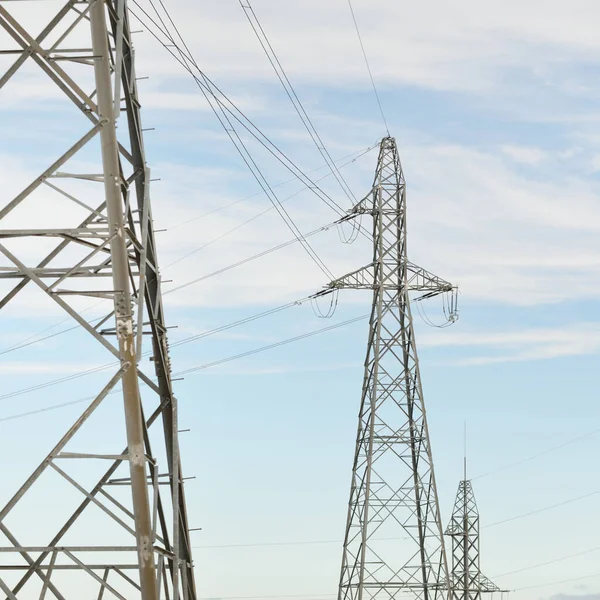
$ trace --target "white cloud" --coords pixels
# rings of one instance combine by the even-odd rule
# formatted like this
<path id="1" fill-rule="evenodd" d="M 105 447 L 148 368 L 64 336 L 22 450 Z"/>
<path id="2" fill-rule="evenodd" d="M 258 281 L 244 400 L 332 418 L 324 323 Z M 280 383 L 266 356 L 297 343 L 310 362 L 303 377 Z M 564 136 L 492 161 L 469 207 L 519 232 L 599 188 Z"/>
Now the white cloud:
<path id="1" fill-rule="evenodd" d="M 515 331 L 462 331 L 456 326 L 441 333 L 426 332 L 419 337 L 419 343 L 424 346 L 434 347 L 441 346 L 467 348 L 473 351 L 477 350 L 477 355 L 452 360 L 451 363 L 458 366 L 466 366 L 551 359 L 562 357 L 595 354 L 600 353 L 600 322 L 579 323 L 559 328 L 525 328 Z"/>
<path id="2" fill-rule="evenodd" d="M 553 74 L 557 66 L 576 60 L 596 60 L 599 43 L 593 25 L 595 16 L 600 16 L 598 5 L 590 0 L 580 0 L 568 5 L 554 0 L 532 0 L 526 2 L 491 0 L 485 3 L 463 0 L 451 4 L 431 0 L 402 5 L 381 0 L 356 1 L 355 9 L 377 80 L 382 84 L 405 83 L 436 89 L 490 91 L 503 84 L 503 73 L 509 70 L 526 71 L 540 80 L 554 85 Z M 352 83 L 366 85 L 364 66 L 346 3 L 312 0 L 286 3 L 285 10 L 275 0 L 254 0 L 253 6 L 286 68 L 297 78 L 335 85 Z M 274 77 L 238 3 L 225 3 L 214 0 L 200 4 L 186 0 L 169 8 L 198 61 L 211 73 L 230 78 L 236 77 L 270 79 Z M 153 64 L 140 58 L 145 70 L 168 74 L 168 61 L 158 60 Z M 146 50 L 151 42 L 148 34 L 137 36 L 138 45 Z M 582 82 L 570 83 L 570 89 L 578 89 Z"/>
<path id="3" fill-rule="evenodd" d="M 446 3 L 435 0 L 400 5 L 383 0 L 357 0 L 355 8 L 375 76 L 382 87 L 404 84 L 435 90 L 448 90 L 483 94 L 491 101 L 502 100 L 497 91 L 512 89 L 519 98 L 520 109 L 527 108 L 521 97 L 523 75 L 536 82 L 539 88 L 560 90 L 567 94 L 588 96 L 596 92 L 585 76 L 578 77 L 572 66 L 584 63 L 596 63 L 600 45 L 593 25 L 600 16 L 600 8 L 592 0 L 578 0 L 569 4 L 555 0 L 530 0 L 526 2 L 491 0 L 484 3 L 468 0 Z M 272 0 L 255 0 L 253 6 L 282 62 L 292 79 L 298 83 L 317 82 L 321 85 L 368 88 L 368 81 L 349 11 L 345 3 L 310 0 L 282 3 Z M 275 76 L 237 2 L 179 0 L 168 7 L 200 66 L 218 82 L 227 80 L 227 88 L 234 82 L 240 88 L 253 81 L 276 83 Z M 192 87 L 182 92 L 180 83 L 189 76 L 147 31 L 134 36 L 137 52 L 138 76 L 150 76 L 154 92 L 148 94 L 148 103 L 167 109 L 194 109 L 202 107 L 198 94 Z M 35 34 L 61 3 L 36 3 L 35 15 L 14 1 L 9 8 Z M 28 78 L 12 91 L 12 107 L 23 101 L 40 100 L 53 88 L 42 89 Z M 85 39 L 85 22 L 78 30 L 74 43 Z M 14 43 L 0 32 L 0 42 L 13 48 Z M 148 0 L 140 0 L 144 8 L 153 13 Z M 29 73 L 33 64 L 28 60 L 24 72 Z M 9 64 L 10 55 L 1 64 Z M 133 17 L 134 29 L 139 27 Z"/>
<path id="4" fill-rule="evenodd" d="M 73 374 L 92 369 L 98 366 L 97 364 L 71 363 L 35 362 L 4 362 L 0 364 L 0 373 L 5 377 L 12 375 L 22 378 L 24 375 L 57 374 Z"/>
<path id="5" fill-rule="evenodd" d="M 504 145 L 501 149 L 503 153 L 516 162 L 534 166 L 539 164 L 548 157 L 548 153 L 538 148 L 509 145 Z"/>
<path id="6" fill-rule="evenodd" d="M 531 180 L 516 172 L 502 156 L 462 146 L 442 146 L 421 141 L 401 145 L 408 185 L 410 257 L 413 261 L 460 285 L 466 299 L 495 300 L 511 304 L 531 305 L 597 297 L 600 293 L 600 263 L 597 240 L 600 227 L 600 209 L 596 200 L 598 192 L 596 183 L 560 173 L 552 183 L 545 179 Z M 168 302 L 182 305 L 280 302 L 313 290 L 320 285 L 321 277 L 299 247 L 295 245 L 224 275 L 168 296 Z M 292 237 L 275 213 L 271 211 L 200 252 L 166 270 L 178 285 L 275 245 Z M 213 240 L 270 205 L 258 197 L 164 234 L 160 239 L 165 251 L 164 264 Z M 350 249 L 337 243 L 334 231 L 310 239 L 337 275 L 347 272 L 368 261 L 370 251 L 363 239 Z M 309 231 L 332 218 L 317 202 L 306 195 L 289 203 L 289 209 L 303 231 Z M 160 208 L 177 206 L 168 184 L 164 185 Z M 361 162 L 368 168 L 374 166 L 374 156 Z M 565 203 L 565 189 L 570 192 Z"/>
<path id="7" fill-rule="evenodd" d="M 361 364 L 357 363 L 334 363 L 322 365 L 307 365 L 303 366 L 291 365 L 276 365 L 268 367 L 260 367 L 252 368 L 248 367 L 242 368 L 231 368 L 226 365 L 220 366 L 196 372 L 204 376 L 212 374 L 219 377 L 228 376 L 252 376 L 275 375 L 306 373 L 329 373 L 351 369 L 355 370 Z"/>
<path id="8" fill-rule="evenodd" d="M 600 254 L 597 241 L 600 228 L 599 186 L 593 181 L 559 170 L 551 178 L 527 179 L 504 155 L 460 145 L 441 144 L 406 133 L 399 138 L 408 186 L 409 255 L 414 262 L 460 285 L 464 298 L 530 305 L 599 297 L 600 293 Z M 165 284 L 164 291 L 212 272 L 293 238 L 274 210 L 254 219 L 271 205 L 262 194 L 201 218 L 196 217 L 251 194 L 257 189 L 245 171 L 237 167 L 191 167 L 168 162 L 153 169 L 153 176 L 166 176 L 152 188 L 155 224 L 159 230 L 163 225 L 189 223 L 158 234 L 163 278 L 174 282 Z M 296 243 L 285 249 L 165 297 L 167 304 L 178 307 L 207 306 L 275 305 L 312 293 L 328 282 Z M 28 199 L 5 226 L 16 226 L 25 219 L 32 226 L 75 225 L 81 215 L 51 190 L 39 194 L 33 205 Z M 362 238 L 351 248 L 339 243 L 335 229 L 317 235 L 309 240 L 337 276 L 350 271 L 369 261 L 371 250 Z M 335 215 L 307 191 L 285 203 L 301 231 L 309 232 L 333 220 Z M 0 179 L 6 183 L 5 195 L 10 198 L 38 175 L 25 158 L 7 156 L 0 169 Z M 374 152 L 344 171 L 359 194 L 367 189 L 375 163 Z M 19 247 L 19 255 L 33 262 L 41 252 L 40 244 Z M 278 190 L 281 199 L 301 187 L 297 182 Z M 42 296 L 31 293 L 25 299 L 29 302 L 50 304 Z M 338 198 L 330 178 L 322 184 Z M 98 169 L 85 164 L 76 164 L 73 169 Z M 190 258 L 169 265 L 192 251 Z M 301 155 L 310 146 L 299 145 Z M 77 192 L 87 197 L 88 187 Z M 207 249 L 193 252 L 208 243 Z"/>
<path id="9" fill-rule="evenodd" d="M 584 594 L 569 594 L 561 593 L 554 595 L 550 596 L 548 600 L 600 600 L 600 593 Z"/>

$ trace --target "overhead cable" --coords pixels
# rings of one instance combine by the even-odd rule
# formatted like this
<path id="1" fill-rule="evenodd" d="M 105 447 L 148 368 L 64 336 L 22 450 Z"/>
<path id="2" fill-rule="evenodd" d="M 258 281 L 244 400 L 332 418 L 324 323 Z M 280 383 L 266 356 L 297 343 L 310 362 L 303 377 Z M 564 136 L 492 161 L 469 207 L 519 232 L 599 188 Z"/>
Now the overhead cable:
<path id="1" fill-rule="evenodd" d="M 355 204 L 356 198 L 348 184 L 337 167 L 305 109 L 285 71 L 264 29 L 249 0 L 238 0 L 262 48 L 294 108 L 317 149 L 329 167 L 336 180 L 351 203 Z"/>
<path id="2" fill-rule="evenodd" d="M 566 500 L 555 504 L 544 507 L 519 515 L 505 519 L 485 525 L 484 528 L 492 527 L 538 514 L 556 508 L 560 507 L 600 494 L 600 489 L 586 494 Z"/>
<path id="3" fill-rule="evenodd" d="M 10 421 L 53 411 L 58 409 L 67 407 L 93 400 L 97 397 L 95 396 L 89 396 L 75 400 L 49 406 L 13 415 L 2 417 L 0 417 L 0 422 Z M 120 392 L 120 390 L 114 390 L 108 393 L 110 394 Z"/>
<path id="4" fill-rule="evenodd" d="M 279 162 L 289 171 L 299 179 L 319 198 L 340 216 L 346 216 L 346 211 L 325 192 L 259 129 L 247 116 L 199 67 L 183 40 L 185 50 L 180 47 L 166 28 L 160 24 L 142 8 L 137 0 L 132 0 L 144 16 L 130 8 L 130 12 L 167 51 L 192 77 L 207 99 L 210 96 L 221 112 L 225 113 L 240 125 L 255 139 Z M 162 39 L 156 29 L 167 38 L 167 43 Z M 362 234 L 368 237 L 371 235 L 366 231 L 361 229 Z M 181 35 L 175 26 L 178 37 L 182 39 Z M 169 19 L 173 23 L 168 11 L 165 11 Z M 213 103 L 208 101 L 212 108 Z"/>
<path id="5" fill-rule="evenodd" d="M 365 63 L 370 79 L 374 93 L 388 137 L 390 134 L 388 124 L 383 109 L 379 94 L 375 82 L 369 62 L 356 17 L 351 0 L 347 0 L 349 6 L 356 31 L 362 52 Z"/>
<path id="6" fill-rule="evenodd" d="M 302 236 L 301 232 L 291 216 L 284 207 L 236 129 L 230 117 L 230 113 L 226 111 L 204 73 L 198 70 L 204 86 L 195 75 L 194 78 L 207 102 L 240 156 L 263 191 L 288 228 L 295 235 L 309 257 L 326 276 L 333 279 L 333 274 L 313 248 Z M 163 27 L 163 33 L 178 51 L 180 55 L 181 62 L 193 76 L 191 65 L 197 67 L 193 58 L 188 58 L 190 51 L 161 2 L 162 6 L 174 27 L 185 48 L 186 53 L 178 46 L 152 0 L 149 2 L 154 9 Z M 146 14 L 137 2 L 133 0 L 140 9 Z"/>
<path id="7" fill-rule="evenodd" d="M 600 546 L 598 546 L 593 548 L 573 554 L 550 560 L 545 562 L 532 565 L 497 575 L 493 575 L 493 579 L 510 575 L 516 574 L 522 572 L 565 561 L 573 558 L 577 558 L 581 556 L 600 551 Z"/>
<path id="8" fill-rule="evenodd" d="M 300 305 L 309 298 L 307 297 L 262 312 L 233 322 L 203 333 L 186 338 L 170 344 L 170 347 L 174 347 L 213 335 L 221 332 L 282 311 L 293 306 Z M 0 401 L 50 387 L 114 367 L 119 364 L 117 361 L 95 367 L 77 372 L 70 375 L 31 386 L 0 395 Z M 148 350 L 142 356 L 147 356 L 152 354 L 154 350 Z"/>
<path id="9" fill-rule="evenodd" d="M 256 596 L 219 596 L 219 600 L 271 600 L 285 598 L 303 598 L 305 599 L 316 598 L 333 597 L 338 595 L 336 594 L 327 593 L 323 594 L 282 594 L 278 595 Z M 214 597 L 207 597 L 205 598 L 200 598 L 197 600 L 214 600 Z"/>
<path id="10" fill-rule="evenodd" d="M 0 395 L 0 401 L 20 396 L 31 392 L 36 391 L 74 380 L 85 376 L 99 372 L 118 365 L 118 362 L 113 362 L 80 371 L 67 376 L 30 386 Z"/>
<path id="11" fill-rule="evenodd" d="M 55 328 L 62 324 L 71 320 L 71 318 L 64 320 L 33 335 L 14 345 L 9 347 L 4 350 L 0 351 L 0 356 L 4 355 L 35 344 L 39 343 L 63 334 L 70 331 L 80 328 L 79 324 L 42 337 L 37 337 L 45 332 Z"/>
<path id="12" fill-rule="evenodd" d="M 516 515 L 491 524 L 485 525 L 484 528 L 507 523 L 532 516 L 567 504 L 581 500 L 600 493 L 600 490 L 588 494 L 570 499 L 560 503 L 540 508 L 536 510 Z M 263 542 L 254 544 L 225 545 L 221 547 L 242 547 L 274 545 L 298 545 L 334 543 L 330 540 L 313 540 L 306 541 L 279 543 L 272 542 L 268 543 Z M 405 539 L 404 537 L 391 537 L 387 538 L 382 538 L 378 541 L 391 541 Z M 551 562 L 559 562 L 578 555 L 559 558 Z M 522 570 L 526 570 L 536 568 L 544 565 L 535 565 L 523 568 Z M 583 553 L 589 553 L 600 550 L 600 547 L 588 550 Z M 336 542 L 342 543 L 341 539 Z M 501 575 L 512 574 L 512 572 Z"/>
<path id="13" fill-rule="evenodd" d="M 595 573 L 579 577 L 566 579 L 561 580 L 547 583 L 534 585 L 530 586 L 520 587 L 514 591 L 520 591 L 539 588 L 546 587 L 568 583 L 596 577 L 600 577 L 600 572 Z"/>
<path id="14" fill-rule="evenodd" d="M 71 320 L 69 317 L 24 339 L 16 344 L 0 351 L 0 356 L 4 355 L 78 329 L 79 324 L 39 338 L 39 336 Z M 294 240 L 269 249 L 256 255 L 241 260 L 200 278 L 185 283 L 162 294 L 167 294 L 217 275 L 288 246 L 298 241 L 295 237 Z M 260 216 L 273 209 L 272 206 L 221 235 L 198 247 L 191 252 L 179 257 L 173 262 L 166 266 L 165 269 L 222 239 Z M 237 200 L 231 203 L 177 224 L 168 229 L 172 230 L 204 217 L 261 194 L 257 193 Z M 377 143 L 361 150 L 342 157 L 338 162 L 354 157 L 338 167 L 343 168 L 359 159 L 377 147 Z M 309 237 L 319 232 L 325 231 L 337 221 L 303 235 Z M 296 196 L 307 188 L 304 188 L 281 200 L 284 202 Z M 273 187 L 281 186 L 293 182 L 295 178 L 277 184 Z M 106 301 L 104 299 L 83 310 L 89 310 Z M 318 181 L 330 176 L 329 173 L 317 180 Z M 320 170 L 328 165 L 324 165 L 314 170 Z M 87 322 L 93 324 L 99 318 Z"/>
<path id="15" fill-rule="evenodd" d="M 212 272 L 163 292 L 163 296 L 177 291 L 226 272 L 280 250 L 285 248 L 297 242 L 297 237 L 293 239 L 235 262 Z M 75 330 L 80 328 L 79 324 L 77 326 L 66 328 L 47 336 L 35 339 L 35 336 L 31 336 L 18 344 L 10 347 L 0 352 L 0 356 L 41 342 Z M 326 231 L 338 222 L 337 220 L 305 234 L 304 237 L 311 237 L 321 232 Z M 55 327 L 71 319 L 66 319 L 38 333 L 38 335 Z M 198 251 L 222 238 L 224 236 L 219 236 L 198 249 Z M 88 321 L 88 325 L 107 317 L 101 317 Z M 294 302 L 297 304 L 303 302 L 304 299 Z M 100 303 L 97 303 L 87 309 L 97 306 Z"/>
<path id="16" fill-rule="evenodd" d="M 297 242 L 297 238 L 294 238 L 256 254 L 231 264 L 212 272 L 190 281 L 186 282 L 168 290 L 163 292 L 163 296 L 180 290 L 231 270 L 255 260 L 285 248 Z M 304 234 L 303 238 L 308 238 L 321 232 L 326 231 L 331 227 L 337 225 L 336 221 Z M 198 248 L 197 251 L 202 249 L 221 238 L 219 237 Z"/>
<path id="17" fill-rule="evenodd" d="M 260 196 L 264 192 L 260 191 L 255 193 L 233 201 L 232 202 L 195 216 L 166 228 L 170 231 L 174 230 L 208 216 L 226 209 L 250 199 Z M 380 145 L 378 141 L 376 143 L 362 150 L 346 155 L 335 161 L 336 165 L 348 159 L 353 159 L 337 167 L 341 169 L 348 165 L 353 163 L 360 158 Z M 272 188 L 278 188 L 293 182 L 297 180 L 297 176 L 292 178 L 272 185 Z M 316 172 L 328 167 L 326 164 L 309 171 L 309 173 Z M 315 180 L 318 182 L 332 174 L 328 173 L 325 177 Z M 309 189 L 306 185 L 300 191 Z"/>
<path id="18" fill-rule="evenodd" d="M 67 322 L 72 321 L 70 316 L 40 331 L 3 350 L 0 351 L 0 356 L 10 353 L 15 351 L 61 335 L 70 331 L 78 329 L 81 325 L 76 325 L 59 331 L 40 338 L 39 336 Z M 80 311 L 81 313 L 85 312 L 94 308 L 106 301 L 106 299 L 103 299 Z M 101 321 L 104 317 L 99 317 L 86 322 L 90 325 L 96 321 Z"/>
<path id="19" fill-rule="evenodd" d="M 345 321 L 290 338 L 268 345 L 264 346 L 226 358 L 215 361 L 181 371 L 175 375 L 182 376 L 191 373 L 207 369 L 235 360 L 273 349 L 311 337 L 326 332 L 346 326 L 368 318 L 369 315 L 363 315 Z"/>
<path id="20" fill-rule="evenodd" d="M 557 445 L 546 449 L 540 452 L 517 461 L 497 468 L 472 478 L 472 480 L 481 479 L 488 476 L 520 465 L 555 451 L 582 440 L 600 433 L 600 428 L 588 432 Z"/>
<path id="21" fill-rule="evenodd" d="M 302 305 L 304 302 L 308 301 L 310 297 L 308 296 L 297 300 L 293 301 L 257 314 L 252 315 L 239 320 L 202 333 L 198 334 L 170 343 L 170 347 L 172 348 L 202 339 L 222 332 L 254 321 L 283 311 L 289 308 Z"/>
<path id="22" fill-rule="evenodd" d="M 358 317 L 287 339 L 242 353 L 193 367 L 174 373 L 173 377 L 180 377 L 192 373 L 209 369 L 219 365 L 260 353 L 346 326 L 367 318 L 367 315 Z M 114 366 L 112 362 L 110 365 L 105 365 L 78 373 L 71 377 L 47 382 L 1 396 L 0 400 L 59 384 L 72 378 L 79 377 Z M 87 397 L 70 402 L 58 404 L 27 412 L 0 418 L 0 422 L 12 420 L 46 412 L 86 401 L 93 398 Z M 205 333 L 190 337 L 170 345 L 173 347 L 194 341 L 225 330 L 234 326 L 234 323 Z M 259 318 L 298 304 L 298 301 L 268 311 L 236 322 L 236 324 L 246 323 Z"/>
<path id="23" fill-rule="evenodd" d="M 209 241 L 204 243 L 176 259 L 172 262 L 166 265 L 166 269 L 186 259 L 216 242 L 224 238 L 264 215 L 273 210 L 274 206 L 270 207 L 256 214 L 239 224 Z M 306 190 L 306 186 L 279 201 L 281 204 L 290 200 Z M 376 146 L 371 146 L 355 158 L 343 164 L 340 169 L 354 162 L 365 154 L 372 150 Z M 329 173 L 316 180 L 318 182 L 332 175 Z M 321 228 L 313 233 L 325 230 Z M 305 239 L 308 235 L 305 234 L 301 237 Z M 298 241 L 297 235 L 294 241 Z"/>

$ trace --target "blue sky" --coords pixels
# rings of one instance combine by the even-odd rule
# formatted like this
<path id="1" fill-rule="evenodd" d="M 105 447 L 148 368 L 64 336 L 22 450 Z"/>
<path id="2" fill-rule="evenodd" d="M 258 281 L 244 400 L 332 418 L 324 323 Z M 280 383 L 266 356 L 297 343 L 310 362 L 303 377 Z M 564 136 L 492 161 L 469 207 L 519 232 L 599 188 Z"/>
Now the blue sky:
<path id="1" fill-rule="evenodd" d="M 600 497 L 596 459 L 600 437 L 598 390 L 600 255 L 600 138 L 597 24 L 600 10 L 591 0 L 565 3 L 546 0 L 395 3 L 385 0 L 355 0 L 355 8 L 391 132 L 398 141 L 408 186 L 410 260 L 461 286 L 459 322 L 447 329 L 430 328 L 415 314 L 421 366 L 444 523 L 449 519 L 462 466 L 463 422 L 468 421 L 470 470 L 482 519 L 482 570 L 517 600 L 595 598 L 600 591 L 597 508 Z M 366 322 L 360 322 L 277 349 L 195 373 L 177 383 L 182 428 L 192 428 L 180 437 L 185 471 L 191 524 L 204 530 L 194 535 L 200 597 L 333 597 L 336 591 L 366 339 Z M 148 33 L 136 34 L 138 72 L 145 124 L 147 153 L 156 181 L 152 194 L 163 271 L 164 292 L 292 238 L 273 210 L 228 233 L 269 206 L 192 82 Z M 345 0 L 253 1 L 253 7 L 333 158 L 349 161 L 384 135 Z M 168 4 L 199 64 L 291 158 L 318 177 L 327 173 L 269 67 L 236 0 L 174 0 Z M 304 297 L 328 283 L 297 244 L 222 274 L 164 296 L 172 342 Z M 79 134 L 82 125 L 32 66 L 0 98 L 0 180 L 8 197 Z M 1 401 L 1 450 L 30 441 L 5 472 L 9 490 L 81 411 L 82 404 L 12 421 L 2 418 L 93 394 L 107 379 L 104 372 Z M 328 321 L 317 319 L 308 303 L 172 350 L 174 372 L 231 356 L 368 313 L 370 296 L 348 291 L 340 295 L 337 313 Z M 75 331 L 0 357 L 4 394 L 110 362 L 100 348 L 79 352 L 85 338 Z M 0 314 L 3 349 L 66 318 L 32 293 Z M 315 248 L 337 277 L 370 261 L 369 244 L 342 245 L 334 228 L 310 238 Z M 336 215 L 305 190 L 285 203 L 302 232 L 334 222 Z M 342 170 L 357 196 L 368 191 L 377 158 L 373 150 Z M 273 185 L 291 176 L 256 148 L 256 158 Z M 432 299 L 425 310 L 434 323 L 444 321 L 439 302 Z M 322 185 L 341 204 L 348 202 L 329 176 Z M 302 189 L 298 181 L 276 188 L 282 199 Z M 43 21 L 42 11 L 28 16 L 33 30 Z M 108 420 L 118 398 L 113 396 L 101 418 Z"/>

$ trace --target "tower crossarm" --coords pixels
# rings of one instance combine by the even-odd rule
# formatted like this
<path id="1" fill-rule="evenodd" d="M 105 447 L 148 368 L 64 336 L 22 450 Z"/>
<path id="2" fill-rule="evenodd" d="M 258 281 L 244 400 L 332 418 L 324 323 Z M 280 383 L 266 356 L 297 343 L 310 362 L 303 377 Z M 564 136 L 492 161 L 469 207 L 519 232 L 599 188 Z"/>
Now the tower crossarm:
<path id="1" fill-rule="evenodd" d="M 336 289 L 367 289 L 371 290 L 384 289 L 426 292 L 420 299 L 436 296 L 441 293 L 453 291 L 457 288 L 450 283 L 424 269 L 407 261 L 400 268 L 404 273 L 404 277 L 400 279 L 396 277 L 377 277 L 377 271 L 379 263 L 374 262 L 347 274 L 330 282 L 320 294 L 325 294 Z M 388 269 L 382 270 L 389 273 Z M 376 282 L 381 279 L 381 283 Z"/>
<path id="2" fill-rule="evenodd" d="M 475 577 L 474 583 L 481 592 L 490 593 L 504 591 L 509 591 L 507 590 L 503 590 L 485 576 L 480 573 Z"/>

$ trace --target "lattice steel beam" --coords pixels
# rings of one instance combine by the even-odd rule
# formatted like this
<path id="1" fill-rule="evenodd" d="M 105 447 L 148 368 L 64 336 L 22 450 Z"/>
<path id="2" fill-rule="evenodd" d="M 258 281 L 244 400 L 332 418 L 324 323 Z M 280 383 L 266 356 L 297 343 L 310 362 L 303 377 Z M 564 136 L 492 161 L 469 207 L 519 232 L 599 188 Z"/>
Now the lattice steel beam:
<path id="1" fill-rule="evenodd" d="M 435 600 L 447 597 L 449 592 L 448 570 L 413 326 L 409 292 L 423 292 L 427 296 L 454 291 L 453 285 L 408 262 L 406 243 L 406 187 L 395 140 L 388 136 L 382 140 L 374 184 L 371 193 L 350 211 L 350 215 L 369 214 L 373 219 L 373 261 L 367 266 L 332 282 L 322 293 L 344 288 L 374 290 L 358 428 L 339 588 L 339 600 L 364 600 L 415 597 L 421 600 Z"/>
<path id="2" fill-rule="evenodd" d="M 118 361 L 113 376 L 23 484 L 0 509 L 0 533 L 9 543 L 0 552 L 20 560 L 0 566 L 0 586 L 7 598 L 79 598 L 94 597 L 195 600 L 196 594 L 177 431 L 177 402 L 172 389 L 171 370 L 150 201 L 150 171 L 146 163 L 127 0 L 64 0 L 53 3 L 54 11 L 38 34 L 30 33 L 28 15 L 12 2 L 9 10 L 0 0 L 0 31 L 4 31 L 2 58 L 11 60 L 0 75 L 0 92 L 10 88 L 23 70 L 35 64 L 48 89 L 59 90 L 71 114 L 68 132 L 78 128 L 80 133 L 47 164 L 16 197 L 0 199 L 0 278 L 9 288 L 0 297 L 0 310 L 19 301 L 32 286 L 42 291 L 49 306 L 58 305 L 88 334 L 87 343 L 102 348 Z M 9 520 L 30 497 L 45 494 L 45 481 L 53 474 L 73 491 L 74 511 L 65 519 L 48 508 L 42 518 L 52 533 L 50 539 L 21 545 L 20 538 L 32 539 L 32 533 Z M 94 425 L 98 410 L 112 392 L 122 394 L 122 408 L 111 417 L 125 431 L 126 447 L 109 451 L 69 451 L 75 442 L 86 445 L 86 427 L 106 427 L 106 440 L 111 440 L 112 427 L 103 420 Z M 60 206 L 63 223 L 58 227 L 32 227 L 27 218 L 41 208 L 49 210 Z M 107 309 L 95 325 L 84 318 L 81 299 L 103 299 Z M 151 355 L 153 374 L 144 373 L 140 366 L 141 357 Z M 85 589 L 68 575 L 73 572 L 86 576 Z M 102 461 L 108 464 L 90 484 L 90 475 Z M 70 544 L 64 541 L 73 535 L 86 543 Z M 95 541 L 110 535 L 114 537 L 112 545 Z M 32 261 L 34 247 L 43 258 Z M 95 521 L 91 524 L 87 514 L 94 509 Z M 99 328 L 112 319 L 115 327 Z M 120 488 L 111 487 L 117 478 Z"/>
<path id="3" fill-rule="evenodd" d="M 481 573 L 480 568 L 480 539 L 479 535 L 480 519 L 472 487 L 471 481 L 466 479 L 466 466 L 465 468 L 465 477 L 459 484 L 455 503 L 451 519 L 445 533 L 452 538 L 452 566 L 450 579 L 452 592 L 451 600 L 481 600 L 482 594 L 499 592 L 502 594 L 508 591 L 500 588 Z"/>

